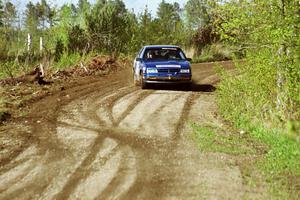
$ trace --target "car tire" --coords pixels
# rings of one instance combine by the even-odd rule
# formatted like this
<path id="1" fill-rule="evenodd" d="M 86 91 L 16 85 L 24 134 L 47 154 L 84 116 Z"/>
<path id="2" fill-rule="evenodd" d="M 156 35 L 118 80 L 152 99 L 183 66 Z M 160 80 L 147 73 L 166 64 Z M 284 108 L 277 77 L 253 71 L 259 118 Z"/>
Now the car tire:
<path id="1" fill-rule="evenodd" d="M 147 89 L 148 88 L 148 84 L 144 81 L 142 79 L 141 84 L 141 88 L 143 89 Z"/>
<path id="2" fill-rule="evenodd" d="M 135 86 L 139 86 L 140 85 L 140 81 L 138 81 L 135 74 L 133 72 L 133 82 Z"/>
<path id="3" fill-rule="evenodd" d="M 143 77 L 143 73 L 141 72 L 140 71 L 140 75 L 139 79 L 140 77 L 139 84 L 140 85 L 142 89 L 147 89 L 148 84 L 144 81 Z"/>
<path id="4" fill-rule="evenodd" d="M 185 91 L 191 91 L 192 87 L 192 84 L 190 83 L 185 83 L 182 85 L 182 89 Z"/>
<path id="5" fill-rule="evenodd" d="M 147 89 L 148 88 L 148 84 L 144 81 L 142 77 L 141 76 L 140 83 L 142 89 Z"/>

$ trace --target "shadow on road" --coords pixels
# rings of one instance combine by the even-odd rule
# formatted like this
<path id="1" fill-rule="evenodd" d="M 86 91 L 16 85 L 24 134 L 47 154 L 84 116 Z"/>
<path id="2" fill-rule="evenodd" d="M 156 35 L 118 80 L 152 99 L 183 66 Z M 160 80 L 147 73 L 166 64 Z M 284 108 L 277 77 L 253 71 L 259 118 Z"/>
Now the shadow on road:
<path id="1" fill-rule="evenodd" d="M 156 84 L 150 85 L 149 84 L 148 89 L 161 90 L 182 91 L 186 91 L 199 92 L 205 92 L 210 93 L 215 91 L 216 89 L 216 87 L 210 84 L 199 84 L 193 83 L 190 85 L 171 85 L 173 84 L 168 85 Z"/>

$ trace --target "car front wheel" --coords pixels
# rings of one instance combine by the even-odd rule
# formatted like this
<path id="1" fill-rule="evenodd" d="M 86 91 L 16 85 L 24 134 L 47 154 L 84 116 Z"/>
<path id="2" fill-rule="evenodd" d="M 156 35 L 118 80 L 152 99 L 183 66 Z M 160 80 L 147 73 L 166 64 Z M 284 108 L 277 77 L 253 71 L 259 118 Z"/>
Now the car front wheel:
<path id="1" fill-rule="evenodd" d="M 133 82 L 135 86 L 139 86 L 140 85 L 140 81 L 139 80 L 138 81 L 136 76 L 135 73 L 133 73 Z"/>
<path id="2" fill-rule="evenodd" d="M 146 82 L 144 81 L 143 76 L 141 73 L 140 78 L 140 84 L 142 89 L 147 89 L 147 85 L 148 86 Z"/>

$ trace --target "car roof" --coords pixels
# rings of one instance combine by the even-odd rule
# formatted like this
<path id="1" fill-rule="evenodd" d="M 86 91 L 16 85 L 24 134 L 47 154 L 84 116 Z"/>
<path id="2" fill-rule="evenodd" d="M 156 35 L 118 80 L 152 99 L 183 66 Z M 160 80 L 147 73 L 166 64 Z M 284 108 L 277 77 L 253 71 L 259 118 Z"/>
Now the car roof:
<path id="1" fill-rule="evenodd" d="M 146 46 L 143 47 L 149 49 L 154 48 L 181 48 L 179 46 L 173 45 L 148 45 Z"/>

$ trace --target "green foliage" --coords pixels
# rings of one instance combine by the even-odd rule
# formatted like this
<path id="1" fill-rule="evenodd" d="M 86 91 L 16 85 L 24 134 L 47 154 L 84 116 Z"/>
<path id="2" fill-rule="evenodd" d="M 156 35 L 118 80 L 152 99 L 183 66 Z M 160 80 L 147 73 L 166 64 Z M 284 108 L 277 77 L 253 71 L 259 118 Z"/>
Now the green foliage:
<path id="1" fill-rule="evenodd" d="M 56 43 L 54 57 L 55 61 L 58 62 L 60 60 L 63 53 L 65 49 L 64 45 L 61 39 L 58 39 Z"/>
<path id="2" fill-rule="evenodd" d="M 93 49 L 100 51 L 106 52 L 112 54 L 123 52 L 126 48 L 126 46 L 130 40 L 131 35 L 131 31 L 129 25 L 129 15 L 127 11 L 123 2 L 119 0 L 113 1 L 98 1 L 92 10 L 91 14 L 88 14 L 86 18 L 87 26 L 87 31 L 92 42 L 91 44 Z"/>
<path id="3" fill-rule="evenodd" d="M 36 10 L 35 16 L 37 17 L 39 24 L 38 24 L 41 29 L 45 30 L 46 28 L 46 23 L 48 22 L 52 24 L 52 20 L 53 14 L 51 8 L 47 3 L 46 0 L 41 0 L 41 2 L 38 2 L 35 7 L 35 12 Z"/>
<path id="4" fill-rule="evenodd" d="M 27 29 L 30 33 L 35 33 L 37 30 L 39 21 L 38 23 L 38 20 L 37 9 L 33 3 L 31 2 L 30 2 L 26 5 L 25 18 L 25 25 Z"/>
<path id="5" fill-rule="evenodd" d="M 214 31 L 212 26 L 210 25 L 204 25 L 206 26 L 199 27 L 195 33 L 192 37 L 192 44 L 193 44 L 200 50 L 207 46 L 208 45 L 212 45 L 210 44 L 215 43 L 220 40 L 219 39 L 220 36 L 216 33 Z"/>
<path id="6" fill-rule="evenodd" d="M 68 52 L 71 53 L 82 52 L 87 51 L 89 47 L 89 43 L 85 30 L 81 28 L 80 27 L 79 25 L 75 25 L 75 26 L 70 27 L 68 31 Z"/>
<path id="7" fill-rule="evenodd" d="M 69 31 L 72 24 L 76 25 L 76 20 L 74 15 L 75 15 L 74 11 L 71 6 L 72 5 L 63 5 L 58 11 L 57 16 L 58 14 L 59 20 L 56 26 L 54 26 L 51 30 L 51 35 L 55 35 L 56 37 L 54 41 L 55 43 L 58 39 L 62 41 L 65 47 L 69 46 L 68 45 L 69 38 L 68 37 L 68 31 Z"/>
<path id="8" fill-rule="evenodd" d="M 136 51 L 138 51 L 141 45 L 152 44 L 154 44 L 155 43 L 156 35 L 154 32 L 156 26 L 152 16 L 147 7 L 146 7 L 143 13 L 138 17 L 139 23 L 137 24 L 136 31 Z"/>
<path id="9" fill-rule="evenodd" d="M 239 134 L 231 135 L 225 135 L 222 131 L 221 129 L 214 127 L 204 127 L 194 124 L 193 123 L 192 129 L 193 127 L 193 132 L 192 136 L 193 140 L 197 143 L 198 147 L 203 151 L 208 152 L 217 152 L 231 154 L 235 155 L 248 154 L 254 154 L 256 149 L 252 149 L 247 146 L 247 140 L 240 135 Z"/>
<path id="10" fill-rule="evenodd" d="M 180 8 L 177 2 L 173 4 L 167 3 L 163 0 L 162 1 L 159 5 L 157 12 L 158 20 L 160 24 L 164 27 L 164 30 L 166 34 L 172 32 L 174 29 L 176 25 L 180 20 L 180 15 L 179 17 L 180 12 Z"/>
<path id="11" fill-rule="evenodd" d="M 7 56 L 8 52 L 7 43 L 4 41 L 6 41 L 3 35 L 0 35 L 0 60 L 4 60 Z"/>
<path id="12" fill-rule="evenodd" d="M 56 63 L 55 64 L 55 69 L 57 70 L 64 69 L 77 65 L 82 59 L 81 55 L 78 53 L 70 54 L 66 52 L 62 54 L 59 61 Z"/>
<path id="13" fill-rule="evenodd" d="M 184 33 L 184 27 L 180 18 L 181 9 L 178 3 L 174 3 L 174 4 L 167 3 L 163 0 L 159 5 L 157 12 L 157 16 L 158 16 L 157 20 L 154 21 L 155 25 L 154 26 L 154 30 L 157 32 L 154 34 L 156 38 L 155 42 L 158 44 L 163 44 L 167 43 L 172 44 L 182 44 L 181 37 L 180 33 Z"/>
<path id="14" fill-rule="evenodd" d="M 17 63 L 10 61 L 6 61 L 8 62 L 4 62 L 0 63 L 0 78 L 11 77 L 15 77 L 13 76 L 17 75 L 20 70 L 20 66 L 16 64 Z"/>
<path id="15" fill-rule="evenodd" d="M 259 169 L 264 176 L 265 180 L 268 184 L 271 194 L 277 199 L 298 199 L 297 196 L 298 186 L 300 179 L 300 147 L 299 142 L 285 135 L 281 134 L 275 130 L 271 131 L 267 130 L 263 127 L 251 124 L 249 121 L 245 121 L 241 118 L 237 116 L 236 119 L 237 128 L 242 129 L 244 133 L 240 134 L 235 131 L 228 133 L 228 129 L 225 131 L 218 127 L 212 126 L 202 126 L 195 124 L 192 125 L 192 138 L 196 143 L 198 145 L 199 149 L 205 152 L 216 152 L 242 156 L 256 155 L 259 159 L 254 163 Z M 260 159 L 257 155 L 262 154 Z"/>
<path id="16" fill-rule="evenodd" d="M 285 198 L 290 199 L 299 199 L 299 192 L 298 188 L 300 180 L 300 146 L 299 142 L 292 138 L 282 133 L 277 130 L 268 130 L 265 128 L 239 118 L 238 121 L 238 127 L 249 132 L 250 136 L 263 143 L 268 145 L 268 150 L 265 155 L 263 160 L 257 163 L 260 167 L 266 178 L 270 186 L 272 193 L 277 196 L 282 195 L 282 191 L 288 191 Z"/>
<path id="17" fill-rule="evenodd" d="M 86 23 L 85 16 L 89 14 L 90 14 L 91 10 L 91 5 L 88 0 L 79 0 L 78 3 L 77 11 L 78 15 L 78 23 L 80 27 L 86 29 Z"/>
<path id="18" fill-rule="evenodd" d="M 201 27 L 209 25 L 210 20 L 209 9 L 209 1 L 205 0 L 188 0 L 185 6 L 185 9 L 188 26 L 192 29 L 195 30 L 200 27 L 201 29 Z"/>
<path id="19" fill-rule="evenodd" d="M 90 51 L 94 51 L 116 55 L 123 54 L 131 55 L 137 52 L 143 45 L 154 44 L 175 44 L 183 46 L 189 45 L 191 31 L 186 26 L 183 15 L 183 10 L 178 3 L 171 4 L 164 1 L 161 2 L 157 11 L 157 17 L 152 17 L 147 8 L 144 12 L 138 15 L 127 10 L 122 0 L 102 0 L 92 4 L 87 0 L 79 0 L 77 5 L 73 4 L 66 4 L 60 7 L 53 7 L 45 0 L 41 0 L 36 3 L 28 2 L 25 9 L 24 16 L 16 16 L 17 8 L 11 2 L 6 1 L 5 13 L 0 14 L 0 21 L 7 25 L 5 33 L 6 38 L 1 39 L 1 50 L 4 59 L 12 59 L 17 56 L 30 56 L 27 60 L 36 62 L 40 54 L 40 37 L 42 37 L 44 49 L 50 57 L 56 60 L 60 57 L 60 52 L 58 47 L 62 47 L 62 43 L 70 53 L 78 52 L 80 54 L 84 54 Z M 27 34 L 30 34 L 31 40 L 30 52 L 27 52 Z"/>
<path id="20" fill-rule="evenodd" d="M 299 25 L 300 13 L 299 6 L 299 1 L 288 1 L 284 0 L 278 1 L 273 0 L 251 1 L 237 1 L 233 0 L 219 5 L 215 13 L 219 16 L 217 26 L 222 39 L 231 45 L 238 46 L 246 56 L 244 60 L 236 62 L 236 66 L 237 70 L 235 74 L 229 74 L 221 70 L 222 80 L 218 87 L 217 94 L 217 99 L 221 112 L 226 119 L 232 122 L 238 127 L 246 131 L 254 138 L 266 144 L 269 148 L 264 159 L 260 164 L 264 173 L 275 191 L 279 190 L 283 187 L 291 191 L 290 194 L 297 190 L 295 185 L 299 184 L 300 170 L 300 146 L 299 142 L 300 134 L 299 122 L 300 120 L 300 88 L 299 79 L 300 75 L 299 44 L 300 32 Z"/>
<path id="21" fill-rule="evenodd" d="M 11 2 L 7 1 L 4 6 L 2 17 L 3 17 L 3 23 L 6 28 L 12 27 L 12 26 L 15 21 L 16 16 L 17 14 L 16 7 Z"/>
<path id="22" fill-rule="evenodd" d="M 236 53 L 232 47 L 221 43 L 214 43 L 216 44 L 209 45 L 203 48 L 200 56 L 197 56 L 193 58 L 192 62 L 194 63 L 209 62 L 222 61 L 231 60 L 236 56 L 235 53 Z"/>
<path id="23" fill-rule="evenodd" d="M 224 79 L 218 87 L 218 103 L 222 111 L 226 118 L 231 119 L 239 115 L 250 120 L 252 119 L 258 122 L 262 121 L 266 119 L 272 120 L 276 120 L 275 116 L 276 110 L 276 102 L 274 98 L 276 99 L 276 69 L 273 64 L 268 62 L 269 56 L 271 56 L 271 51 L 260 52 L 260 57 L 265 59 L 248 60 L 237 64 L 238 75 L 227 73 L 222 74 Z"/>
<path id="24" fill-rule="evenodd" d="M 262 122 L 269 126 L 283 128 L 289 120 L 295 121 L 299 121 L 300 117 L 300 103 L 299 99 L 300 90 L 299 81 L 300 73 L 299 46 L 297 46 L 300 31 L 296 28 L 300 25 L 297 21 L 300 17 L 298 1 L 260 1 L 255 3 L 248 1 L 230 1 L 220 6 L 219 11 L 224 18 L 224 22 L 220 24 L 220 32 L 223 38 L 227 39 L 231 43 L 237 44 L 244 48 L 246 53 L 246 60 L 239 66 L 238 71 L 239 76 L 224 76 L 226 77 L 220 86 L 219 95 L 219 103 L 225 115 L 229 118 L 236 116 L 238 112 L 246 119 L 258 122 Z"/>

